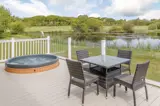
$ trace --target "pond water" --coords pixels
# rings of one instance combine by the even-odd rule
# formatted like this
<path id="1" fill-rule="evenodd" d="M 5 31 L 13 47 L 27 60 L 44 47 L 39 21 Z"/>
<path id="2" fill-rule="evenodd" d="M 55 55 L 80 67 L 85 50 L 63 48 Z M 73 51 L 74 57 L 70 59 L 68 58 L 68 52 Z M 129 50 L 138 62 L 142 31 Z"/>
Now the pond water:
<path id="1" fill-rule="evenodd" d="M 109 47 L 117 47 L 121 48 L 119 47 L 135 48 L 151 49 L 160 49 L 160 39 L 158 38 L 153 38 L 150 37 L 146 38 L 134 38 L 130 39 L 126 38 L 119 38 L 112 40 L 106 40 L 106 45 Z"/>
<path id="2" fill-rule="evenodd" d="M 106 43 L 107 47 L 115 47 L 122 48 L 120 47 L 135 48 L 152 49 L 155 49 L 160 50 L 160 33 L 152 33 L 136 35 L 137 34 L 127 35 L 123 35 L 108 37 L 111 35 L 104 35 L 104 33 L 102 34 L 92 35 L 98 37 L 98 36 L 100 37 L 105 36 L 106 40 Z M 51 39 L 56 39 L 57 35 L 59 37 L 64 37 L 68 38 L 66 37 L 74 35 L 70 32 L 45 32 L 44 35 L 47 36 L 49 35 L 53 38 Z M 28 33 L 36 36 L 38 36 L 43 37 L 41 33 L 39 32 L 30 32 L 32 33 Z M 100 46 L 100 42 L 96 42 L 98 43 L 92 41 L 91 43 L 90 41 L 86 43 L 88 44 L 86 45 L 92 45 L 92 43 L 97 44 L 95 45 Z M 149 35 L 156 36 L 156 39 L 154 36 L 154 38 L 150 36 L 147 35 Z M 88 36 L 91 37 L 93 36 Z"/>

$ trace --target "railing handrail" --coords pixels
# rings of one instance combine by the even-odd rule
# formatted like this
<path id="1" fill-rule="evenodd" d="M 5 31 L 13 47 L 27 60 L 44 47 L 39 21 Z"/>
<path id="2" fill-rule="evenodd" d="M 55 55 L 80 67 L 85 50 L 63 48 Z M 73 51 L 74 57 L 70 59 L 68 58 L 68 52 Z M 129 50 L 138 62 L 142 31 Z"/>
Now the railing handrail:
<path id="1" fill-rule="evenodd" d="M 50 38 L 48 35 L 46 38 L 42 38 L 26 39 L 15 39 L 13 38 L 9 40 L 0 40 L 0 62 L 3 62 L 12 57 L 25 55 L 38 54 L 49 54 L 50 52 Z"/>
<path id="2" fill-rule="evenodd" d="M 43 40 L 47 40 L 49 38 L 36 38 L 32 39 L 15 39 L 14 38 L 15 42 L 28 41 Z M 11 40 L 0 40 L 0 43 L 12 42 L 12 38 Z"/>

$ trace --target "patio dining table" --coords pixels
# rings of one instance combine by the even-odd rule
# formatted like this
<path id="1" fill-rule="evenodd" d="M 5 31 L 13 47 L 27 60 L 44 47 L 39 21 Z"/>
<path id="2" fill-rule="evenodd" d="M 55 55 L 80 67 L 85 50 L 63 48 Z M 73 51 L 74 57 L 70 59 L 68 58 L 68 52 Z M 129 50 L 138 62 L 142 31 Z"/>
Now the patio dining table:
<path id="1" fill-rule="evenodd" d="M 99 75 L 100 80 L 100 84 L 99 82 L 100 86 L 101 86 L 106 89 L 107 92 L 108 90 L 111 86 L 112 86 L 114 82 L 113 78 L 116 76 L 121 74 L 121 64 L 125 63 L 130 61 L 130 59 L 122 58 L 114 56 L 104 55 L 101 55 L 97 56 L 92 56 L 87 58 L 81 59 L 81 61 L 91 64 L 93 64 L 97 66 L 98 73 L 95 74 Z M 120 66 L 118 67 L 115 66 Z M 106 94 L 107 96 L 107 93 Z"/>

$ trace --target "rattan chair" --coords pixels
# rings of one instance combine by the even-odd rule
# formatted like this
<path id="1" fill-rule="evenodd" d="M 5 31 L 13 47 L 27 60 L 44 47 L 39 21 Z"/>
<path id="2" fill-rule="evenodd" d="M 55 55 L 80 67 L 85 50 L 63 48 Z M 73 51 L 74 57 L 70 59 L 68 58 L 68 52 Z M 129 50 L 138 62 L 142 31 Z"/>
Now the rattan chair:
<path id="1" fill-rule="evenodd" d="M 83 105 L 84 103 L 84 95 L 86 87 L 87 86 L 91 85 L 92 83 L 96 83 L 97 85 L 97 96 L 99 93 L 99 77 L 90 73 L 84 71 L 82 67 L 82 63 L 81 62 L 72 60 L 66 59 L 67 64 L 70 76 L 69 86 L 68 91 L 68 97 L 70 96 L 70 92 L 71 84 L 75 85 L 83 89 L 82 102 Z"/>
<path id="2" fill-rule="evenodd" d="M 147 101 L 148 99 L 148 94 L 146 85 L 145 78 L 147 73 L 148 67 L 150 62 L 148 61 L 146 62 L 141 64 L 137 64 L 136 69 L 134 76 L 127 74 L 122 74 L 118 76 L 115 77 L 114 80 L 115 85 L 114 86 L 113 94 L 115 97 L 116 93 L 116 84 L 118 83 L 124 85 L 126 88 L 127 91 L 127 88 L 130 88 L 133 92 L 134 106 L 136 106 L 136 100 L 135 91 L 143 87 L 145 87 L 146 99 Z"/>
<path id="3" fill-rule="evenodd" d="M 118 50 L 118 52 L 117 57 L 129 59 L 131 60 L 132 55 L 132 51 L 126 50 Z M 117 66 L 121 68 L 121 72 L 124 72 L 129 71 L 129 74 L 131 74 L 130 66 L 131 62 L 130 60 L 129 62 L 122 64 L 120 65 L 122 66 Z"/>
<path id="4" fill-rule="evenodd" d="M 82 62 L 83 67 L 85 70 L 89 70 L 94 68 L 98 66 L 92 64 L 86 63 L 80 60 L 82 59 L 90 57 L 89 56 L 89 54 L 87 50 L 78 50 L 77 52 L 76 50 L 77 60 Z"/>

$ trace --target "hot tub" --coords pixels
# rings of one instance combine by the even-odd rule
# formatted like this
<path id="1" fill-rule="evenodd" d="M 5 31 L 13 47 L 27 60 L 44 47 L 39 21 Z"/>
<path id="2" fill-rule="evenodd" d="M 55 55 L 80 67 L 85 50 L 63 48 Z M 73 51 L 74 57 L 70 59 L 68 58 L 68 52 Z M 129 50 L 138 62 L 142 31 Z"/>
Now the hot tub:
<path id="1" fill-rule="evenodd" d="M 5 64 L 5 69 L 7 72 L 16 73 L 23 74 L 30 73 L 34 73 L 41 72 L 49 70 L 56 68 L 59 64 L 59 59 L 58 57 L 54 55 L 44 54 L 41 54 L 37 55 L 33 55 L 21 56 L 13 58 L 7 60 Z"/>

